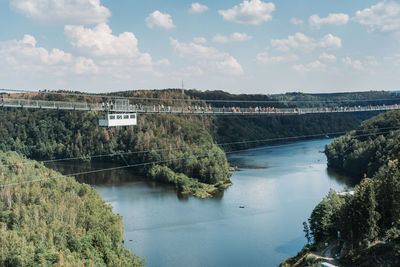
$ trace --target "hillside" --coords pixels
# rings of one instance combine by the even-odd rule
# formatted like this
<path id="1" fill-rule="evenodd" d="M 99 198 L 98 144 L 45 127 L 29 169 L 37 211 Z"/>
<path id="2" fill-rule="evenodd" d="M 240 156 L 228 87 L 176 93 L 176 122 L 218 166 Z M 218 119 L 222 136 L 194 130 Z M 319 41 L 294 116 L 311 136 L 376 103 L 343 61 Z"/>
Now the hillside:
<path id="1" fill-rule="evenodd" d="M 291 93 L 271 95 L 272 98 L 282 101 L 283 103 L 286 101 L 291 101 L 296 104 L 308 107 L 320 107 L 328 105 L 337 106 L 352 106 L 381 105 L 385 105 L 398 104 L 398 102 L 400 95 L 398 92 L 385 91 L 367 91 L 365 92 L 355 92 L 333 93 L 316 93 L 312 94 L 302 93 L 297 92 Z"/>
<path id="2" fill-rule="evenodd" d="M 361 179 L 365 174 L 369 177 L 374 176 L 376 172 L 390 160 L 398 159 L 400 150 L 399 146 L 400 138 L 400 111 L 391 111 L 379 115 L 363 122 L 356 130 L 352 131 L 346 135 L 342 136 L 327 146 L 325 152 L 327 156 L 329 166 L 333 168 L 337 169 L 358 177 Z M 352 136 L 359 135 L 363 135 L 371 133 L 378 133 L 383 132 L 384 134 L 362 136 L 358 138 L 352 138 Z"/>
<path id="3" fill-rule="evenodd" d="M 43 179 L 43 181 L 19 185 L 0 187 L 0 266 L 133 266 L 140 266 L 144 265 L 143 261 L 122 246 L 123 233 L 121 216 L 113 214 L 111 206 L 107 205 L 96 191 L 87 185 L 76 182 L 74 178 L 61 177 L 60 173 L 55 172 L 32 160 L 28 160 L 14 152 L 0 152 L 0 169 L 1 185 Z M 45 179 L 51 177 L 59 177 L 56 179 Z"/>
<path id="4" fill-rule="evenodd" d="M 364 122 L 355 130 L 337 139 L 325 147 L 329 166 L 334 167 L 357 176 L 362 181 L 354 189 L 354 194 L 338 194 L 332 190 L 314 209 L 307 223 L 303 223 L 306 236 L 310 244 L 296 256 L 285 261 L 281 266 L 306 266 L 315 255 L 327 250 L 333 251 L 333 255 L 338 254 L 337 261 L 344 266 L 399 266 L 400 262 L 400 166 L 399 158 L 400 131 L 395 128 L 400 126 L 400 111 L 390 111 L 372 118 Z M 376 134 L 370 135 L 365 135 L 366 132 Z M 379 134 L 384 129 L 385 134 Z M 315 263 L 315 256 L 311 263 Z M 329 244 L 328 249 L 324 244 Z"/>
<path id="5" fill-rule="evenodd" d="M 137 167 L 131 169 L 138 174 L 147 176 L 151 179 L 166 181 L 176 184 L 179 191 L 190 193 L 203 197 L 209 196 L 216 189 L 215 185 L 219 187 L 229 181 L 230 173 L 228 164 L 224 153 L 218 146 L 214 145 L 212 137 L 208 130 L 211 125 L 210 121 L 199 117 L 187 118 L 175 116 L 140 116 L 136 127 L 102 128 L 98 126 L 98 114 L 93 112 L 80 112 L 4 109 L 0 114 L 0 136 L 5 137 L 0 140 L 0 150 L 20 152 L 30 158 L 39 159 L 45 159 L 77 157 L 89 158 L 93 155 L 128 152 L 122 156 L 96 158 L 96 160 L 113 161 L 126 164 L 136 164 L 150 162 L 161 162 Z M 156 166 L 164 166 L 165 171 L 161 172 Z"/>
<path id="6" fill-rule="evenodd" d="M 296 116 L 281 116 L 240 118 L 234 117 L 151 115 L 138 115 L 138 125 L 134 127 L 102 128 L 98 126 L 98 119 L 103 114 L 92 112 L 58 111 L 40 110 L 21 110 L 3 108 L 0 113 L 0 150 L 7 151 L 11 150 L 19 152 L 30 158 L 43 160 L 48 159 L 71 157 L 83 157 L 89 159 L 94 155 L 128 152 L 122 156 L 96 158 L 92 160 L 112 161 L 124 164 L 137 164 L 149 162 L 159 162 L 131 169 L 134 173 L 160 181 L 175 184 L 178 192 L 203 197 L 212 197 L 216 191 L 224 189 L 229 184 L 230 170 L 224 151 L 229 151 L 270 144 L 278 142 L 252 142 L 217 146 L 217 144 L 311 135 L 322 138 L 326 133 L 347 131 L 356 127 L 360 120 L 356 114 L 328 114 Z M 203 92 L 192 90 L 169 90 L 130 91 L 107 94 L 113 96 L 131 97 L 131 103 L 137 103 L 140 97 L 141 104 L 152 105 L 156 102 L 166 105 L 182 105 L 181 99 L 187 99 L 186 105 L 218 105 L 214 102 L 204 102 L 204 100 L 221 99 L 236 101 L 244 100 L 251 101 L 258 99 L 265 101 L 272 100 L 271 96 L 249 95 L 234 95 L 220 91 L 211 91 Z M 77 92 L 58 91 L 49 93 L 12 94 L 13 99 L 19 97 L 36 99 L 66 101 L 104 101 L 104 98 L 98 98 Z M 255 106 L 255 102 L 241 104 Z M 286 106 L 282 102 L 273 105 Z M 237 101 L 230 105 L 239 105 Z"/>
<path id="7" fill-rule="evenodd" d="M 394 160 L 383 166 L 372 179 L 366 178 L 362 180 L 360 184 L 355 187 L 354 194 L 338 194 L 332 190 L 313 210 L 307 223 L 303 223 L 305 232 L 310 243 L 298 255 L 283 262 L 280 266 L 307 266 L 321 261 L 318 255 L 329 253 L 329 258 L 336 258 L 336 262 L 343 266 L 399 266 L 400 262 L 400 164 L 398 160 Z"/>

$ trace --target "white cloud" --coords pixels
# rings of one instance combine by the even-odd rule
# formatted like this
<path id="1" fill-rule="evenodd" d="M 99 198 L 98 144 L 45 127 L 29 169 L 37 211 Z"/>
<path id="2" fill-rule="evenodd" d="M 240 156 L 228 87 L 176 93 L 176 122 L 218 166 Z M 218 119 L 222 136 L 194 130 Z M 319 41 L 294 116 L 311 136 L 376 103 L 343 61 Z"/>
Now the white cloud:
<path id="1" fill-rule="evenodd" d="M 365 62 L 364 64 L 368 66 L 375 67 L 375 66 L 379 66 L 379 64 L 376 58 L 374 57 L 376 56 L 365 56 Z"/>
<path id="2" fill-rule="evenodd" d="M 320 71 L 325 71 L 326 67 L 326 65 L 322 63 L 318 60 L 315 61 L 305 65 L 303 64 L 293 65 L 292 68 L 294 70 L 297 72 L 307 72 L 315 70 Z"/>
<path id="3" fill-rule="evenodd" d="M 215 48 L 209 47 L 194 43 L 182 43 L 177 40 L 170 38 L 170 44 L 179 55 L 189 61 L 193 61 L 197 64 L 199 68 L 206 69 L 212 72 L 215 71 L 222 73 L 234 75 L 239 75 L 243 74 L 242 66 L 238 63 L 236 59 L 229 54 L 224 52 L 222 52 Z"/>
<path id="4" fill-rule="evenodd" d="M 204 76 L 204 72 L 200 67 L 196 66 L 189 66 L 187 67 L 173 72 L 173 76 L 176 77 L 180 78 L 185 77 Z"/>
<path id="5" fill-rule="evenodd" d="M 217 69 L 222 72 L 225 73 L 233 75 L 238 75 L 243 74 L 243 70 L 241 65 L 239 64 L 235 58 L 231 56 L 228 56 L 223 59 L 224 60 L 218 61 L 216 63 Z"/>
<path id="6" fill-rule="evenodd" d="M 218 10 L 219 14 L 223 17 L 224 20 L 229 21 L 235 22 L 241 24 L 245 24 L 258 25 L 264 22 L 268 21 L 272 19 L 271 13 L 275 10 L 275 4 L 271 3 L 264 2 L 260 0 L 252 0 L 248 1 L 244 0 L 240 5 L 235 6 L 230 9 L 224 10 Z"/>
<path id="7" fill-rule="evenodd" d="M 245 41 L 253 39 L 252 38 L 252 36 L 250 36 L 245 33 L 242 33 L 236 32 L 232 34 L 231 33 L 230 39 L 233 41 L 237 42 L 241 42 Z"/>
<path id="8" fill-rule="evenodd" d="M 193 41 L 196 43 L 206 43 L 207 41 L 207 39 L 203 37 L 197 37 L 193 38 Z"/>
<path id="9" fill-rule="evenodd" d="M 213 38 L 212 41 L 218 43 L 238 42 L 242 42 L 247 41 L 252 39 L 252 36 L 250 36 L 245 33 L 242 33 L 237 32 L 233 33 L 229 36 L 222 35 L 217 33 Z"/>
<path id="10" fill-rule="evenodd" d="M 112 34 L 112 31 L 108 25 L 104 23 L 102 23 L 93 28 L 86 28 L 82 26 L 75 26 L 69 25 L 65 26 L 65 32 L 72 45 L 82 53 L 90 55 L 90 56 L 113 59 L 117 58 L 124 59 L 128 58 L 134 60 L 137 65 L 152 65 L 152 60 L 150 55 L 146 53 L 141 53 L 138 48 L 138 41 L 134 34 L 130 32 L 124 32 L 117 36 Z"/>
<path id="11" fill-rule="evenodd" d="M 153 64 L 156 66 L 170 66 L 171 64 L 169 60 L 167 59 L 162 59 L 157 61 Z"/>
<path id="12" fill-rule="evenodd" d="M 400 66 L 400 54 L 397 54 L 392 57 L 388 58 L 388 59 L 392 61 L 395 66 Z"/>
<path id="13" fill-rule="evenodd" d="M 11 0 L 10 5 L 15 10 L 38 22 L 52 24 L 56 23 L 61 24 L 95 24 L 103 22 L 106 22 L 111 15 L 111 12 L 105 7 L 101 5 L 100 0 Z"/>
<path id="14" fill-rule="evenodd" d="M 170 29 L 175 28 L 171 15 L 166 13 L 161 13 L 160 11 L 156 10 L 148 16 L 145 20 L 145 21 L 147 25 L 150 29 L 154 28 L 154 26 L 157 26 L 166 29 Z"/>
<path id="15" fill-rule="evenodd" d="M 296 25 L 300 25 L 304 24 L 304 21 L 296 18 L 293 18 L 289 21 L 293 24 Z"/>
<path id="16" fill-rule="evenodd" d="M 341 60 L 344 65 L 348 66 L 360 71 L 364 70 L 364 68 L 363 63 L 359 60 L 354 60 L 347 56 Z"/>
<path id="17" fill-rule="evenodd" d="M 333 13 L 326 16 L 328 17 L 321 18 L 317 15 L 316 14 L 309 17 L 309 23 L 311 27 L 319 28 L 324 25 L 330 24 L 331 25 L 338 25 L 336 26 L 348 24 L 349 19 L 349 15 L 342 13 Z"/>
<path id="18" fill-rule="evenodd" d="M 280 51 L 288 51 L 291 49 L 299 49 L 305 51 L 311 51 L 317 48 L 337 49 L 342 47 L 342 43 L 340 38 L 330 34 L 323 36 L 319 41 L 309 37 L 302 33 L 297 33 L 294 35 L 289 36 L 285 39 L 274 39 L 270 41 L 271 46 Z"/>
<path id="19" fill-rule="evenodd" d="M 229 41 L 229 37 L 224 35 L 222 35 L 218 33 L 213 37 L 212 41 L 216 43 L 228 43 Z"/>
<path id="20" fill-rule="evenodd" d="M 97 73 L 98 68 L 91 59 L 80 57 L 75 57 L 72 55 L 56 48 L 54 48 L 50 51 L 42 47 L 38 47 L 36 40 L 32 35 L 24 35 L 23 40 L 14 40 L 0 43 L 0 61 L 7 63 L 1 66 L 17 71 L 21 71 L 47 73 L 51 75 L 79 74 L 92 73 Z"/>
<path id="21" fill-rule="evenodd" d="M 296 54 L 292 54 L 277 56 L 268 56 L 270 55 L 266 52 L 262 52 L 257 55 L 256 59 L 259 63 L 263 64 L 272 63 L 281 63 L 293 61 L 297 61 L 299 58 Z"/>
<path id="22" fill-rule="evenodd" d="M 170 66 L 169 60 L 163 59 L 154 62 L 150 54 L 140 52 L 138 45 L 138 41 L 134 34 L 130 32 L 125 32 L 118 35 L 114 35 L 108 24 L 102 23 L 93 28 L 86 28 L 82 26 L 75 26 L 69 25 L 65 26 L 65 32 L 72 46 L 81 54 L 93 58 L 95 64 L 99 66 L 99 73 L 110 75 L 115 78 L 127 79 L 138 73 L 143 73 L 145 72 L 158 77 L 163 75 L 155 70 L 155 68 Z"/>
<path id="23" fill-rule="evenodd" d="M 324 48 L 338 49 L 342 47 L 342 43 L 340 38 L 331 34 L 328 34 L 324 36 L 317 45 L 318 46 Z"/>
<path id="24" fill-rule="evenodd" d="M 75 65 L 75 72 L 78 74 L 83 74 L 93 72 L 98 72 L 98 68 L 92 59 L 82 58 L 84 57 L 79 57 Z"/>
<path id="25" fill-rule="evenodd" d="M 208 10 L 208 7 L 205 5 L 203 5 L 199 3 L 192 3 L 190 8 L 189 8 L 188 12 L 193 14 L 196 13 L 200 13 L 204 12 Z"/>
<path id="26" fill-rule="evenodd" d="M 384 1 L 365 9 L 357 11 L 354 20 L 363 25 L 368 26 L 371 31 L 389 32 L 398 31 L 400 30 L 400 3 L 397 1 Z"/>
<path id="27" fill-rule="evenodd" d="M 0 76 L 3 81 L 13 81 L 15 85 L 23 86 L 54 87 L 69 87 L 73 86 L 105 89 L 117 85 L 129 86 L 139 81 L 150 80 L 154 82 L 156 78 L 164 76 L 156 69 L 161 68 L 165 71 L 170 64 L 169 59 L 163 59 L 153 62 L 150 55 L 135 50 L 137 40 L 129 35 L 112 36 L 111 32 L 102 31 L 97 27 L 93 29 L 86 29 L 81 26 L 69 26 L 71 31 L 75 34 L 73 38 L 76 45 L 77 54 L 72 54 L 56 48 L 49 49 L 39 46 L 35 38 L 30 35 L 25 35 L 23 39 L 0 42 Z M 122 49 L 119 52 L 112 49 Z"/>
<path id="28" fill-rule="evenodd" d="M 324 61 L 331 62 L 336 62 L 337 60 L 336 56 L 331 54 L 323 53 L 319 56 L 319 59 Z"/>

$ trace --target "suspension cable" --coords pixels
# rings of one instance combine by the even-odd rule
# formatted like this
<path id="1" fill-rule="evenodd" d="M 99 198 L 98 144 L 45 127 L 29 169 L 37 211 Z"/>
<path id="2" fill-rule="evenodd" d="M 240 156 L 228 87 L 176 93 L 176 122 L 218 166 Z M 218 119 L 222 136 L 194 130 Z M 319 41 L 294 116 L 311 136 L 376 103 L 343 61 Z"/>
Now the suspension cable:
<path id="1" fill-rule="evenodd" d="M 4 187 L 21 185 L 50 180 L 66 177 L 78 176 L 88 174 L 98 173 L 100 172 L 116 170 L 129 168 L 154 164 L 165 163 L 173 161 L 186 159 L 186 157 L 181 158 L 177 158 L 165 160 L 158 161 L 154 161 L 143 163 L 128 165 L 102 169 L 96 170 L 87 171 L 55 176 L 51 177 L 46 177 L 37 179 L 18 182 L 0 185 L 0 188 L 4 188 Z M 393 131 L 387 131 L 385 132 L 380 132 L 367 134 L 355 135 L 351 136 L 351 138 L 356 138 L 374 135 L 390 133 Z M 239 152 L 248 151 L 249 149 L 241 149 L 243 150 L 238 150 L 227 152 L 226 154 L 238 153 Z M 253 151 L 259 149 L 265 149 L 265 147 L 257 148 L 251 149 Z M 207 156 L 207 154 L 195 157 L 198 158 Z"/>
<path id="2" fill-rule="evenodd" d="M 189 148 L 200 148 L 207 147 L 211 145 L 224 146 L 235 145 L 256 143 L 267 142 L 271 142 L 300 139 L 314 138 L 318 137 L 331 136 L 335 136 L 347 133 L 349 131 L 341 131 L 337 132 L 323 133 L 318 134 L 293 136 L 273 138 L 253 140 L 239 141 L 234 142 L 220 143 L 201 145 L 192 146 L 187 144 L 175 147 L 171 150 L 176 151 L 189 146 Z M 100 155 L 72 157 L 37 161 L 22 163 L 22 165 L 29 164 L 34 164 L 38 162 L 43 164 L 64 161 L 81 160 L 104 157 L 113 157 L 127 155 L 136 154 L 140 154 L 156 152 L 171 151 L 169 147 L 168 149 L 156 149 L 141 151 L 131 151 L 118 153 L 100 154 Z M 400 126 L 396 126 L 392 127 L 387 127 L 370 129 L 358 130 L 354 131 L 362 131 L 366 132 L 376 130 L 374 131 L 387 130 L 395 130 L 400 129 Z M 16 164 L 6 164 L 4 165 L 0 165 L 0 167 L 8 167 Z"/>

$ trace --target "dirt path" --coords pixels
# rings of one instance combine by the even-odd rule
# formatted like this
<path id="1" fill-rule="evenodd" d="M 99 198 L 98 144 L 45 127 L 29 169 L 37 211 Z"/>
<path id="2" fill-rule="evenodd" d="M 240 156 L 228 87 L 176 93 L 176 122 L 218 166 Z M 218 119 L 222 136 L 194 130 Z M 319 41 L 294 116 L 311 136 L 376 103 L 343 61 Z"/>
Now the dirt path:
<path id="1" fill-rule="evenodd" d="M 340 267 L 339 263 L 338 263 L 334 257 L 333 248 L 334 250 L 335 246 L 333 243 L 332 245 L 330 245 L 322 251 L 320 252 L 316 252 L 314 255 L 318 258 L 323 260 L 323 263 L 326 263 L 326 266 L 333 267 Z"/>

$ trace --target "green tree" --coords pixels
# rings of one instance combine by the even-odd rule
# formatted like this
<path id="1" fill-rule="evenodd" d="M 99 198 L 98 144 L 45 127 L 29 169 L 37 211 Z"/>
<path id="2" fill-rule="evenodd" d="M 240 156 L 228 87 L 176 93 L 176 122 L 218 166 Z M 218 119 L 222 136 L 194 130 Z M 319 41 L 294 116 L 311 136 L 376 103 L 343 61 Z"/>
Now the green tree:
<path id="1" fill-rule="evenodd" d="M 333 210 L 331 205 L 327 198 L 324 198 L 315 208 L 312 212 L 309 221 L 310 227 L 310 231 L 315 243 L 325 242 L 324 241 L 329 238 L 331 230 Z"/>
<path id="2" fill-rule="evenodd" d="M 309 227 L 307 222 L 305 221 L 303 221 L 303 231 L 305 234 L 305 236 L 307 240 L 307 244 L 311 244 L 311 236 Z"/>

